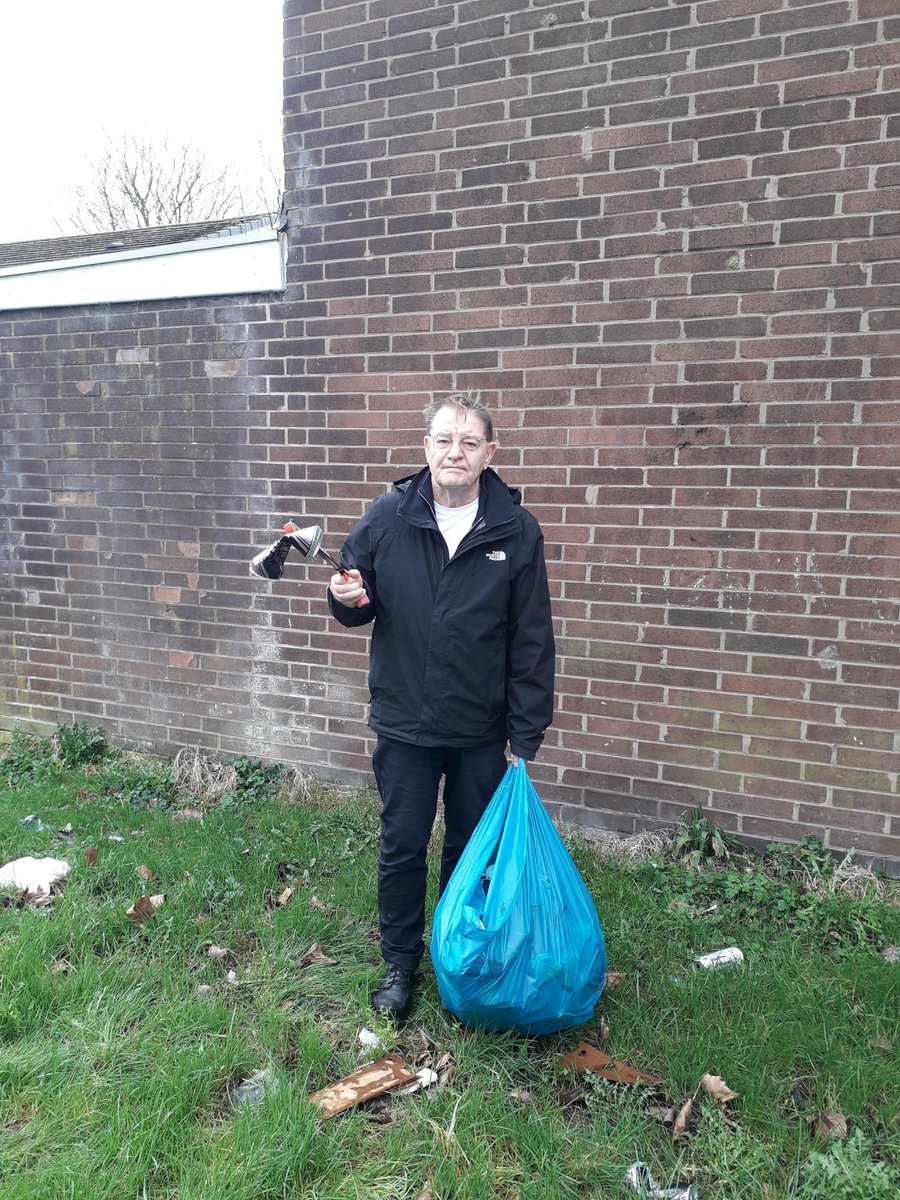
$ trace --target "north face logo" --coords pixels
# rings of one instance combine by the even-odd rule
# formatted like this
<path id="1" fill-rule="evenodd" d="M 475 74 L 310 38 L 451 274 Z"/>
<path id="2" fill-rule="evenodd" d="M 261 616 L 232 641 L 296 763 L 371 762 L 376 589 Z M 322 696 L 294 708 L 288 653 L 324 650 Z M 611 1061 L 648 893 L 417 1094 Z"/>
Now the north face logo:
<path id="1" fill-rule="evenodd" d="M 490 561 L 499 562 L 506 560 L 506 554 L 502 551 L 494 551 L 490 552 L 487 552 L 485 557 Z"/>

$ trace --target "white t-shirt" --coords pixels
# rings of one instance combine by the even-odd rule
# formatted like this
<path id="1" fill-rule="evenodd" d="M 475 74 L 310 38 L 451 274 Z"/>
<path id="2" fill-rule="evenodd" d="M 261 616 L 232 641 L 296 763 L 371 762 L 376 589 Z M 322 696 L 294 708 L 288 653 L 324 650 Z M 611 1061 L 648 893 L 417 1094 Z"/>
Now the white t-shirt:
<path id="1" fill-rule="evenodd" d="M 437 523 L 448 548 L 449 556 L 452 558 L 462 540 L 472 527 L 477 514 L 478 504 L 478 497 L 463 507 L 451 508 L 440 505 L 435 501 L 434 506 Z"/>

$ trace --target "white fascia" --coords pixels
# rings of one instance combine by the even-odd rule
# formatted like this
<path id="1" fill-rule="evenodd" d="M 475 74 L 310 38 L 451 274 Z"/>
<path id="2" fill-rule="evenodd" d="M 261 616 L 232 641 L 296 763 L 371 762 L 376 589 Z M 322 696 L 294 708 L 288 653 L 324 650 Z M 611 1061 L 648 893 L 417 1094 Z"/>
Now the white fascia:
<path id="1" fill-rule="evenodd" d="M 215 236 L 176 244 L 109 252 L 94 256 L 0 268 L 0 311 L 45 308 L 284 291 L 286 242 L 276 229 L 258 229 L 230 236 Z"/>

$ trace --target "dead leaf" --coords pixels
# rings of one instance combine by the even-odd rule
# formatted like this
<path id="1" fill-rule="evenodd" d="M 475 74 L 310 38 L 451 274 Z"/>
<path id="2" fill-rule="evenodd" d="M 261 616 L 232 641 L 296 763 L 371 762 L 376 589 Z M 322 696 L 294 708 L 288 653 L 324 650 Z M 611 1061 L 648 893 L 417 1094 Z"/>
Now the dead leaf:
<path id="1" fill-rule="evenodd" d="M 137 925 L 155 916 L 155 908 L 150 898 L 144 895 L 133 905 L 126 912 L 126 916 Z"/>
<path id="2" fill-rule="evenodd" d="M 210 945 L 207 952 L 208 956 L 215 961 L 221 962 L 225 960 L 231 952 L 226 948 L 214 945 Z"/>
<path id="3" fill-rule="evenodd" d="M 426 1182 L 422 1190 L 419 1194 L 416 1200 L 433 1200 L 433 1192 L 430 1183 Z"/>
<path id="4" fill-rule="evenodd" d="M 894 946 L 889 946 L 884 951 L 884 957 L 885 961 L 892 964 L 900 962 L 900 947 Z"/>
<path id="5" fill-rule="evenodd" d="M 84 864 L 87 869 L 95 869 L 98 855 L 98 850 L 93 847 L 89 847 L 84 850 Z"/>
<path id="6" fill-rule="evenodd" d="M 729 1088 L 721 1077 L 707 1073 L 701 1077 L 698 1086 L 719 1103 L 724 1104 L 740 1095 Z"/>
<path id="7" fill-rule="evenodd" d="M 210 996 L 214 992 L 214 988 L 210 984 L 200 983 L 197 988 L 197 996 L 204 997 Z"/>
<path id="8" fill-rule="evenodd" d="M 424 1051 L 429 1052 L 436 1050 L 435 1043 L 431 1038 L 424 1030 L 420 1030 L 420 1040 Z"/>
<path id="9" fill-rule="evenodd" d="M 579 1104 L 584 1100 L 586 1093 L 586 1088 L 581 1085 L 573 1087 L 560 1089 L 558 1093 L 559 1104 L 564 1108 Z"/>
<path id="10" fill-rule="evenodd" d="M 607 991 L 613 989 L 623 982 L 627 977 L 625 973 L 610 971 L 606 971 L 604 987 Z"/>
<path id="11" fill-rule="evenodd" d="M 336 960 L 325 955 L 322 951 L 318 942 L 314 942 L 306 953 L 301 959 L 299 963 L 300 968 L 313 965 L 334 965 Z"/>
<path id="12" fill-rule="evenodd" d="M 610 1028 L 606 1016 L 601 1014 L 598 1032 L 598 1040 L 607 1041 L 610 1035 Z"/>
<path id="13" fill-rule="evenodd" d="M 385 1095 L 376 1098 L 362 1108 L 364 1119 L 371 1124 L 388 1125 L 393 1122 L 393 1115 L 390 1096 Z"/>
<path id="14" fill-rule="evenodd" d="M 238 981 L 238 977 L 237 973 L 234 969 L 230 969 L 227 973 L 226 978 L 226 982 L 231 985 L 236 985 Z"/>
<path id="15" fill-rule="evenodd" d="M 673 1125 L 672 1136 L 674 1141 L 685 1135 L 693 1110 L 693 1097 L 690 1097 L 682 1106 L 678 1112 Z"/>
<path id="16" fill-rule="evenodd" d="M 808 1077 L 801 1077 L 794 1082 L 791 1091 L 791 1098 L 796 1109 L 801 1110 L 805 1109 L 808 1105 L 812 1089 L 811 1085 L 813 1081 Z"/>
<path id="17" fill-rule="evenodd" d="M 281 907 L 288 903 L 294 894 L 294 890 L 290 887 L 286 887 L 275 899 L 275 905 Z"/>
<path id="18" fill-rule="evenodd" d="M 841 1141 L 847 1137 L 848 1129 L 847 1122 L 843 1115 L 833 1110 L 827 1110 L 819 1115 L 810 1115 L 807 1119 L 807 1123 L 815 1123 L 816 1131 L 820 1136 L 827 1137 L 831 1136 Z"/>
<path id="19" fill-rule="evenodd" d="M 455 1065 L 451 1062 L 447 1067 L 439 1071 L 439 1075 L 437 1087 L 442 1088 L 451 1082 L 455 1075 L 457 1069 Z"/>
<path id="20" fill-rule="evenodd" d="M 874 1047 L 889 1054 L 892 1050 L 892 1043 L 887 1037 L 883 1036 L 873 1043 Z"/>
<path id="21" fill-rule="evenodd" d="M 203 820 L 204 815 L 201 809 L 192 805 L 188 805 L 181 809 L 175 811 L 172 815 L 172 821 L 179 822 L 194 820 Z"/>
<path id="22" fill-rule="evenodd" d="M 522 1089 L 514 1089 L 509 1092 L 509 1097 L 513 1100 L 520 1104 L 525 1105 L 529 1104 L 531 1101 L 531 1094 L 529 1091 Z"/>
<path id="23" fill-rule="evenodd" d="M 137 868 L 137 873 L 142 880 L 149 882 L 156 878 L 153 872 L 147 865 L 142 865 Z"/>
<path id="24" fill-rule="evenodd" d="M 677 1117 L 679 1111 L 675 1107 L 655 1106 L 649 1106 L 645 1111 L 648 1115 L 656 1118 L 665 1124 L 673 1124 Z"/>
<path id="25" fill-rule="evenodd" d="M 22 898 L 27 906 L 33 909 L 47 907 L 53 905 L 55 898 L 54 893 L 55 889 L 52 884 L 50 890 L 46 892 L 39 886 L 33 893 L 26 890 L 22 892 Z"/>
<path id="26" fill-rule="evenodd" d="M 308 903 L 310 908 L 323 913 L 324 915 L 331 916 L 335 915 L 335 909 L 321 901 L 317 896 L 313 895 Z"/>
<path id="27" fill-rule="evenodd" d="M 51 975 L 68 974 L 71 965 L 67 959 L 62 959 L 53 963 L 50 968 Z"/>
<path id="28" fill-rule="evenodd" d="M 166 894 L 156 894 L 149 897 L 151 905 L 155 909 L 160 908 L 166 901 Z"/>

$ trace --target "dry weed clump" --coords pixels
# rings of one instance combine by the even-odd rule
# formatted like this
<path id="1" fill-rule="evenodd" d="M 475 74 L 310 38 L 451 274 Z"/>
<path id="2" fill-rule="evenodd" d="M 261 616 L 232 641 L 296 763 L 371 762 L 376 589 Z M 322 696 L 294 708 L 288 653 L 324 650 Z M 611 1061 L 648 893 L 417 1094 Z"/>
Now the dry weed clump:
<path id="1" fill-rule="evenodd" d="M 586 840 L 601 858 L 624 863 L 645 861 L 663 854 L 673 837 L 673 830 L 646 830 L 630 835 L 623 835 L 610 831 L 588 830 L 572 827 L 571 831 Z"/>
<path id="2" fill-rule="evenodd" d="M 861 900 L 869 894 L 884 900 L 888 890 L 885 884 L 871 869 L 852 863 L 852 853 L 845 856 L 830 875 L 824 876 L 814 874 L 808 871 L 804 873 L 803 887 L 805 891 L 811 892 L 822 898 L 835 895 L 842 895 Z"/>
<path id="3" fill-rule="evenodd" d="M 288 765 L 282 768 L 282 779 L 278 797 L 287 804 L 298 804 L 307 805 L 311 803 L 318 789 L 316 779 L 301 767 Z"/>
<path id="4" fill-rule="evenodd" d="M 362 791 L 366 801 L 374 803 L 373 798 L 365 793 L 360 787 L 343 784 L 334 780 L 317 775 L 307 768 L 296 765 L 285 764 L 282 768 L 282 775 L 278 799 L 287 804 L 312 805 L 319 809 L 339 808 L 349 800 L 359 796 Z"/>
<path id="5" fill-rule="evenodd" d="M 224 795 L 237 789 L 239 780 L 235 767 L 203 753 L 198 747 L 185 747 L 177 754 L 172 767 L 173 780 L 177 789 L 181 792 L 211 804 L 215 803 Z"/>

